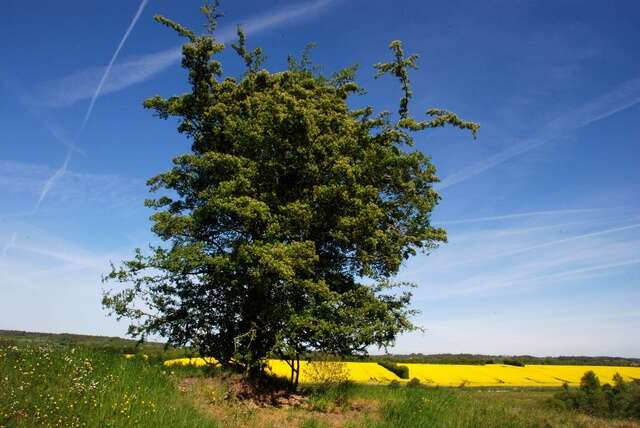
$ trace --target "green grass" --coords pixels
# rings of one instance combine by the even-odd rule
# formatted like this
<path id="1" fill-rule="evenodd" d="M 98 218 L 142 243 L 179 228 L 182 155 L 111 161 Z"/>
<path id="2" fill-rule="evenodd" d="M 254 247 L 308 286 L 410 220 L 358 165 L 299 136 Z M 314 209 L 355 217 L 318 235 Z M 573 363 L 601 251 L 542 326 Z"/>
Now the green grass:
<path id="1" fill-rule="evenodd" d="M 195 355 L 195 352 L 184 348 L 166 348 L 164 344 L 156 342 L 148 342 L 140 343 L 135 340 L 125 339 L 118 337 L 92 336 L 88 335 L 68 334 L 39 333 L 18 331 L 0 330 L 0 346 L 17 345 L 57 345 L 69 347 L 81 347 L 91 349 L 96 351 L 100 350 L 122 354 L 124 353 L 135 354 L 144 354 L 153 359 L 159 359 L 163 360 L 183 357 Z"/>
<path id="2" fill-rule="evenodd" d="M 365 412 L 361 421 L 352 421 L 350 427 L 376 428 L 395 427 L 464 428 L 470 427 L 505 428 L 561 427 L 572 428 L 623 427 L 627 428 L 640 427 L 639 421 L 627 420 L 602 419 L 551 406 L 548 401 L 557 389 L 471 389 L 420 387 L 412 388 L 401 387 L 394 389 L 380 386 L 354 385 L 352 390 L 348 393 L 349 400 L 373 402 L 377 403 L 377 411 L 373 413 Z M 321 418 L 306 421 L 307 426 L 326 427 Z"/>
<path id="3" fill-rule="evenodd" d="M 159 365 L 149 364 L 142 359 L 126 360 L 119 354 L 80 348 L 72 348 L 53 345 L 0 346 L 0 426 L 13 427 L 36 427 L 45 426 L 68 427 L 93 426 L 116 427 L 216 427 L 215 422 L 197 413 L 187 399 L 174 388 L 168 376 Z"/>
<path id="4" fill-rule="evenodd" d="M 205 372 L 202 368 L 186 367 L 163 368 L 158 358 L 146 360 L 141 357 L 126 360 L 119 351 L 119 345 L 92 347 L 92 341 L 71 344 L 49 343 L 41 337 L 11 342 L 0 342 L 0 428 L 27 427 L 210 427 L 225 426 L 295 428 L 341 426 L 346 428 L 421 427 L 640 427 L 638 422 L 595 418 L 550 405 L 549 399 L 557 389 L 495 389 L 407 387 L 390 388 L 385 386 L 355 385 L 313 389 L 308 393 L 305 408 L 261 408 L 225 398 L 229 379 L 223 372 Z"/>

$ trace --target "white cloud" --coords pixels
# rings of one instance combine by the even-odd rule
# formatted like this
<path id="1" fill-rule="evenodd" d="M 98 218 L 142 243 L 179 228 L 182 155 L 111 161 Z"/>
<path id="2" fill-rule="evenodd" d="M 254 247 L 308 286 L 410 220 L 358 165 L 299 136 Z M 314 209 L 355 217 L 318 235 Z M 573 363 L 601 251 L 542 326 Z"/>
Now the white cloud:
<path id="1" fill-rule="evenodd" d="M 58 107 L 71 105 L 81 100 L 93 97 L 97 93 L 96 88 L 102 86 L 98 93 L 104 95 L 122 90 L 132 85 L 148 80 L 166 69 L 170 66 L 178 63 L 181 57 L 181 46 L 141 56 L 112 66 L 109 73 L 109 66 L 92 67 L 79 71 L 59 80 L 48 83 L 42 90 L 41 102 L 49 106 Z M 316 0 L 306 2 L 284 9 L 251 18 L 242 23 L 245 33 L 249 35 L 280 26 L 293 21 L 307 18 L 323 10 L 336 0 Z M 235 25 L 223 28 L 215 35 L 220 42 L 228 42 L 236 38 Z M 108 78 L 100 80 L 108 74 Z"/>

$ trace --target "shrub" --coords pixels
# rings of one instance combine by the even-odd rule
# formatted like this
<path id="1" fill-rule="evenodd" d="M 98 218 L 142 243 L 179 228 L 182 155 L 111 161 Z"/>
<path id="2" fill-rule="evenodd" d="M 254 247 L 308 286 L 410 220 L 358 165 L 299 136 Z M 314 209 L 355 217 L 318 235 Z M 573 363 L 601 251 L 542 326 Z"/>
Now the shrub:
<path id="1" fill-rule="evenodd" d="M 396 363 L 383 361 L 378 363 L 379 365 L 392 372 L 402 379 L 409 379 L 409 368 L 406 366 L 400 365 Z"/>
<path id="2" fill-rule="evenodd" d="M 567 384 L 563 384 L 563 389 L 555 395 L 552 404 L 557 406 L 560 401 L 565 406 L 589 414 L 604 417 L 640 418 L 640 380 L 635 380 L 627 383 L 618 373 L 613 378 L 613 386 L 609 384 L 602 385 L 599 379 L 593 371 L 588 371 L 582 377 L 579 388 L 571 389 Z"/>
<path id="3" fill-rule="evenodd" d="M 406 386 L 409 388 L 413 388 L 421 386 L 421 383 L 419 379 L 415 377 L 408 382 Z"/>
<path id="4" fill-rule="evenodd" d="M 350 381 L 342 381 L 337 383 L 326 385 L 321 388 L 312 388 L 309 402 L 311 410 L 325 412 L 329 412 L 337 409 L 345 409 L 350 407 L 350 399 L 353 394 L 353 383 Z"/>
<path id="5" fill-rule="evenodd" d="M 327 390 L 337 385 L 348 382 L 349 378 L 349 371 L 345 363 L 338 361 L 310 361 L 306 367 L 306 372 L 309 378 L 310 383 L 314 384 L 314 388 L 321 390 Z"/>
<path id="6" fill-rule="evenodd" d="M 525 365 L 524 363 L 518 360 L 514 359 L 504 359 L 502 362 L 503 364 L 508 365 L 520 367 L 524 367 Z"/>
<path id="7" fill-rule="evenodd" d="M 396 389 L 400 387 L 400 383 L 399 381 L 394 379 L 388 385 L 388 387 L 392 389 Z"/>

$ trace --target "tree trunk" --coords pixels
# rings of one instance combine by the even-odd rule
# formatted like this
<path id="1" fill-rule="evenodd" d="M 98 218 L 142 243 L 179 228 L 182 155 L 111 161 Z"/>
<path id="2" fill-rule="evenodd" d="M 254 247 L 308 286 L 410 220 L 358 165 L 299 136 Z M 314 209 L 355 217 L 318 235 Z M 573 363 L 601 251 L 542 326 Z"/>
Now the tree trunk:
<path id="1" fill-rule="evenodd" d="M 293 385 L 293 390 L 294 392 L 297 391 L 298 386 L 299 382 L 300 366 L 300 361 L 299 354 L 296 354 L 296 358 L 295 361 L 296 365 L 295 376 L 295 381 Z"/>

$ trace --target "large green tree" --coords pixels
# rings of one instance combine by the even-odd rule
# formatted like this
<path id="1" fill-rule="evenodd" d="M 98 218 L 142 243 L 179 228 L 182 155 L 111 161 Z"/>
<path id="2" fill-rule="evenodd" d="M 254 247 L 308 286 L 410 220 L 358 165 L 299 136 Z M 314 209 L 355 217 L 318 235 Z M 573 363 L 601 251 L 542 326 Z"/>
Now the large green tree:
<path id="1" fill-rule="evenodd" d="M 155 19 L 187 39 L 182 51 L 182 66 L 188 73 L 191 92 L 167 98 L 157 96 L 145 101 L 145 107 L 153 109 L 160 118 L 178 117 L 178 131 L 192 140 L 191 151 L 173 159 L 173 168 L 150 179 L 149 186 L 159 196 L 146 202 L 153 210 L 153 230 L 166 244 L 151 248 L 150 255 L 137 250 L 134 259 L 124 262 L 105 277 L 123 283 L 105 293 L 102 303 L 119 317 L 133 319 L 129 331 L 133 336 L 162 335 L 173 345 L 189 345 L 225 365 L 238 366 L 252 376 L 260 374 L 266 357 L 273 354 L 290 362 L 293 383 L 297 383 L 300 356 L 313 350 L 344 355 L 365 354 L 370 346 L 385 347 L 393 343 L 399 333 L 412 330 L 409 285 L 391 281 L 404 260 L 422 250 L 429 251 L 446 240 L 445 230 L 430 225 L 430 214 L 440 199 L 432 185 L 439 180 L 428 156 L 412 148 L 412 132 L 449 124 L 476 133 L 478 126 L 442 109 L 428 109 L 426 121 L 415 120 L 409 113 L 410 88 L 408 70 L 415 67 L 416 55 L 405 56 L 398 40 L 391 43 L 392 61 L 375 65 L 377 76 L 388 74 L 400 80 L 402 92 L 398 114 L 375 113 L 372 107 L 352 109 L 347 99 L 363 90 L 355 83 L 355 65 L 325 77 L 310 61 L 308 48 L 299 60 L 289 57 L 287 70 L 271 73 L 265 69 L 261 49 L 248 50 L 242 30 L 238 28 L 238 42 L 232 46 L 246 66 L 243 76 L 225 76 L 216 55 L 225 48 L 214 36 L 217 14 L 214 6 L 204 6 L 209 30 L 202 36 L 160 15 Z"/>

